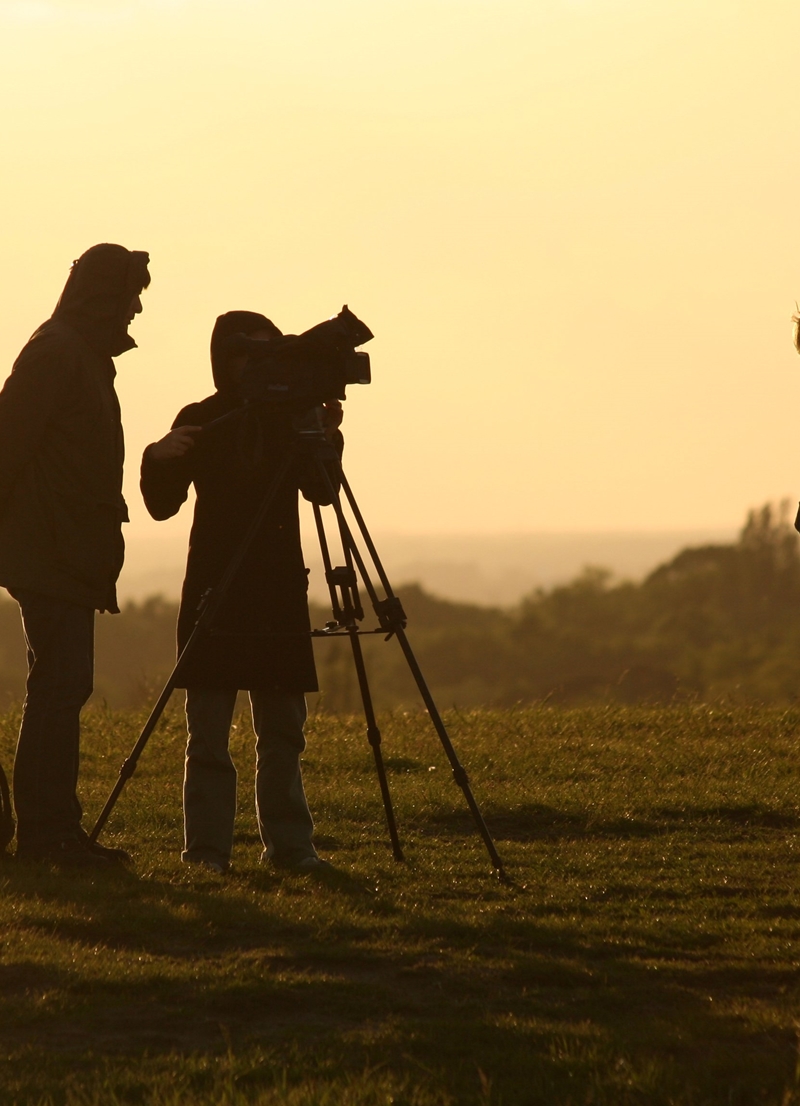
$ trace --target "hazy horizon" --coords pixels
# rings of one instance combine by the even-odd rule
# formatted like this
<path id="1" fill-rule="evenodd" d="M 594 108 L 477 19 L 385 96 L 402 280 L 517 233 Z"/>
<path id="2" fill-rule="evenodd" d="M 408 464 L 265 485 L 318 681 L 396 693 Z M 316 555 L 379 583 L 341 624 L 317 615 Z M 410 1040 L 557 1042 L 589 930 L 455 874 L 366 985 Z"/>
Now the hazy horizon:
<path id="1" fill-rule="evenodd" d="M 632 532 L 493 534 L 396 534 L 375 531 L 372 536 L 393 586 L 416 583 L 440 598 L 486 605 L 511 606 L 538 587 L 548 588 L 572 580 L 587 566 L 608 568 L 616 578 L 637 580 L 687 546 L 734 541 L 737 530 L 708 528 L 695 530 Z M 131 539 L 119 587 L 121 601 L 140 601 L 158 594 L 173 600 L 179 596 L 187 548 L 180 534 L 166 534 L 161 538 Z M 327 594 L 316 536 L 308 531 L 303 540 L 306 564 L 311 570 L 309 597 L 325 603 Z"/>

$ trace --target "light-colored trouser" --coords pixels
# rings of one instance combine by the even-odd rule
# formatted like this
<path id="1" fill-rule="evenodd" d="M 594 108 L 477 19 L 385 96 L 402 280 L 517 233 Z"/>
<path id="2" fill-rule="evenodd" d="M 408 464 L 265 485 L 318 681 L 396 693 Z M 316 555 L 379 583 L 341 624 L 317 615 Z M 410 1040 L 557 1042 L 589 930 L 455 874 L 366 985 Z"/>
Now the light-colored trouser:
<path id="1" fill-rule="evenodd" d="M 250 691 L 250 699 L 256 742 L 256 811 L 263 848 L 262 859 L 272 858 L 278 863 L 317 855 L 312 843 L 313 825 L 303 786 L 299 757 L 306 746 L 303 730 L 307 712 L 304 694 L 280 691 Z M 237 773 L 227 746 L 237 695 L 236 689 L 190 688 L 185 696 L 188 734 L 183 795 L 185 835 L 184 862 L 211 860 L 226 865 L 231 856 L 236 808 Z"/>

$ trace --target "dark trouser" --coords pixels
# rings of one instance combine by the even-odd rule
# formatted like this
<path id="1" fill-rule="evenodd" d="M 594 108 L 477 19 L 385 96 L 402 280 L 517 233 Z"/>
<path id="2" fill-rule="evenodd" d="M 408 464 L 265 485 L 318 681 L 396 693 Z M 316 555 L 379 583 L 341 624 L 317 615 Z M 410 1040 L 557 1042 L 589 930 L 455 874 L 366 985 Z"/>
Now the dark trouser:
<path id="1" fill-rule="evenodd" d="M 25 848 L 45 846 L 75 835 L 83 812 L 76 793 L 79 764 L 80 712 L 93 691 L 94 610 L 71 604 L 30 591 L 14 589 L 11 593 L 20 605 L 28 657 L 27 689 L 14 766 L 13 785 L 18 845 Z"/>
<path id="2" fill-rule="evenodd" d="M 272 858 L 278 863 L 317 855 L 312 840 L 314 825 L 303 788 L 300 759 L 305 747 L 303 728 L 306 718 L 306 705 L 303 693 L 251 690 L 250 695 L 253 723 L 256 736 L 256 807 L 259 830 L 264 848 L 262 859 Z M 237 774 L 228 749 L 229 736 L 237 695 L 236 689 L 189 688 L 185 699 L 189 738 L 187 744 L 184 789 L 185 847 L 181 858 L 187 862 L 207 860 L 227 865 L 231 855 L 236 810 Z"/>

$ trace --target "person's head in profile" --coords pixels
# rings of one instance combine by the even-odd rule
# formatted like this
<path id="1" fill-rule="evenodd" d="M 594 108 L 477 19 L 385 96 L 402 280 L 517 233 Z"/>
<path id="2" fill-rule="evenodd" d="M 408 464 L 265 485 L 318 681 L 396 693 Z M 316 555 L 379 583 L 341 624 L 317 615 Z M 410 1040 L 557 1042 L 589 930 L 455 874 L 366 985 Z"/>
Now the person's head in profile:
<path id="1" fill-rule="evenodd" d="M 117 244 L 103 243 L 91 247 L 73 262 L 67 281 L 53 313 L 53 318 L 71 325 L 93 346 L 114 358 L 137 344 L 128 334 L 128 328 L 136 315 L 142 311 L 141 292 L 150 285 L 149 256 L 145 251 L 131 251 Z"/>

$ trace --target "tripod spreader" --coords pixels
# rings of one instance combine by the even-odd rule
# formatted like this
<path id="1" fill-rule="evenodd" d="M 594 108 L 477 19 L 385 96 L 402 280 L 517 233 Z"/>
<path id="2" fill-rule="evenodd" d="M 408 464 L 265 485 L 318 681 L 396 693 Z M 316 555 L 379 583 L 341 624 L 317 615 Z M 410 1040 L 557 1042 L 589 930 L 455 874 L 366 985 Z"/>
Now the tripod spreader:
<path id="1" fill-rule="evenodd" d="M 373 604 L 381 628 L 387 632 L 387 641 L 400 630 L 405 629 L 407 625 L 407 618 L 399 598 L 395 595 L 389 595 L 388 597 Z"/>

